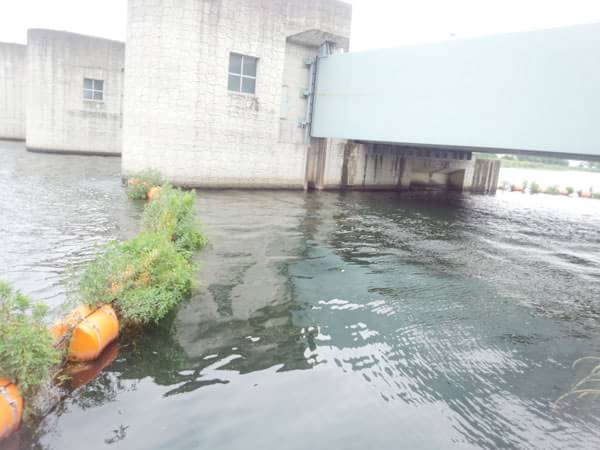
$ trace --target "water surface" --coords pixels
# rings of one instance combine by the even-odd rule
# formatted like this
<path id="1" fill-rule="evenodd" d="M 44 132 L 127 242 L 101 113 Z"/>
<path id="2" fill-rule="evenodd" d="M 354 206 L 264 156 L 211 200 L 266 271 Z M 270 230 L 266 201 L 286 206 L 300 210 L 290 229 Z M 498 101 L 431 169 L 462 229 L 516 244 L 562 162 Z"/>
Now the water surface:
<path id="1" fill-rule="evenodd" d="M 34 429 L 21 431 L 12 445 L 53 449 L 178 449 L 329 449 L 600 448 L 598 401 L 587 398 L 552 404 L 591 368 L 571 369 L 572 362 L 583 356 L 600 355 L 600 201 L 504 193 L 495 197 L 370 193 L 330 193 L 211 191 L 199 193 L 198 215 L 212 244 L 198 256 L 200 291 L 161 327 L 121 348 L 118 357 L 94 381 L 73 391 Z M 56 310 L 65 297 L 67 280 L 109 240 L 128 238 L 138 230 L 142 204 L 128 201 L 120 184 L 120 159 L 30 154 L 18 143 L 0 145 L 0 243 L 0 276 Z"/>

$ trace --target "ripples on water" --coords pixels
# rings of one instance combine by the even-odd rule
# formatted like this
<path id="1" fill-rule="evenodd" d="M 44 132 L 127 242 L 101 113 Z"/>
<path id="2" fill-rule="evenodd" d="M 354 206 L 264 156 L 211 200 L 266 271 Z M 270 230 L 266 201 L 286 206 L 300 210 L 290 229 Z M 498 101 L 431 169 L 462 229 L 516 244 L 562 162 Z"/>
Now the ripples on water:
<path id="1" fill-rule="evenodd" d="M 572 371 L 571 363 L 582 356 L 599 355 L 600 201 L 506 194 L 495 197 L 351 193 L 229 192 L 200 192 L 198 210 L 212 245 L 199 256 L 202 290 L 169 321 L 120 350 L 119 357 L 95 381 L 74 391 L 35 429 L 20 433 L 21 445 L 55 449 L 86 448 L 244 448 L 410 448 L 597 448 L 600 444 L 597 401 L 575 400 L 555 409 L 551 404 L 586 371 Z M 0 156 L 0 205 L 4 214 L 0 223 L 0 274 L 28 293 L 56 307 L 64 298 L 68 267 L 80 268 L 108 240 L 129 237 L 138 230 L 141 205 L 128 202 L 120 185 L 118 159 L 37 155 L 23 152 L 20 144 L 4 144 Z"/>

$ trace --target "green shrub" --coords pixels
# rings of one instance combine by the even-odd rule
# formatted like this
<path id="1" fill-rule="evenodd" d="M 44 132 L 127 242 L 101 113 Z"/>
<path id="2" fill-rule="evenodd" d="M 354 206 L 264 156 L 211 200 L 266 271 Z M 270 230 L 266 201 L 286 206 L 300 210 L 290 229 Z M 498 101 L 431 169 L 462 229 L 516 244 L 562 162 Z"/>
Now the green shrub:
<path id="1" fill-rule="evenodd" d="M 566 186 L 566 190 L 568 194 L 568 195 L 572 195 L 575 191 L 573 187 L 572 186 L 568 186 L 567 188 Z"/>
<path id="2" fill-rule="evenodd" d="M 83 302 L 91 306 L 112 303 L 118 311 L 124 325 L 138 324 L 143 325 L 155 323 L 161 320 L 192 292 L 194 268 L 184 254 L 180 253 L 173 242 L 163 233 L 143 232 L 133 239 L 123 243 L 111 243 L 95 261 L 90 264 L 81 279 L 80 290 Z"/>
<path id="3" fill-rule="evenodd" d="M 553 195 L 558 195 L 560 194 L 560 190 L 558 186 L 557 185 L 553 185 L 553 186 L 548 187 L 545 192 L 546 194 Z"/>
<path id="4" fill-rule="evenodd" d="M 530 184 L 530 191 L 532 194 L 536 194 L 540 192 L 540 185 L 536 182 L 535 181 Z"/>
<path id="5" fill-rule="evenodd" d="M 52 376 L 51 369 L 62 361 L 60 352 L 54 348 L 52 339 L 45 321 L 47 310 L 43 304 L 34 303 L 18 291 L 13 290 L 8 283 L 0 281 L 0 378 L 8 378 L 16 384 L 25 398 L 30 398 L 41 387 L 51 381 Z"/>
<path id="6" fill-rule="evenodd" d="M 159 172 L 154 170 L 148 170 L 141 172 L 137 175 L 130 178 L 127 184 L 127 193 L 129 198 L 133 200 L 143 200 L 147 198 L 148 191 L 153 187 L 162 185 L 162 178 Z"/>
<path id="7" fill-rule="evenodd" d="M 203 234 L 199 231 L 195 215 L 195 209 L 196 197 L 195 192 L 185 192 L 166 184 L 161 189 L 159 196 L 145 207 L 143 219 L 144 229 L 148 231 L 164 234 L 175 242 L 177 249 L 190 257 L 193 251 L 201 249 L 206 245 L 207 241 Z"/>
<path id="8" fill-rule="evenodd" d="M 592 193 L 592 197 L 595 199 L 600 199 L 600 193 Z"/>

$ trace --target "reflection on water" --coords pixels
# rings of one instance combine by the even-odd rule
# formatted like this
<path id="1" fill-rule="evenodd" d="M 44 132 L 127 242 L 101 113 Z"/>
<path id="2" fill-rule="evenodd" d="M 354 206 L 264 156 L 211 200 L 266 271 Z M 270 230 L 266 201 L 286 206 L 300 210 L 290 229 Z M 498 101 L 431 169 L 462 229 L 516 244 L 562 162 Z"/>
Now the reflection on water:
<path id="1" fill-rule="evenodd" d="M 597 402 L 582 398 L 555 409 L 551 403 L 570 388 L 579 374 L 569 366 L 579 357 L 600 354 L 600 233 L 600 202 L 550 197 L 541 200 L 519 194 L 487 197 L 361 193 L 233 192 L 200 192 L 197 209 L 212 243 L 199 257 L 201 290 L 175 314 L 150 333 L 124 339 L 117 358 L 93 381 L 76 388 L 35 428 L 16 435 L 23 447 L 62 449 L 88 448 L 166 449 L 300 448 L 594 448 L 600 445 Z M 119 160 L 27 154 L 14 144 L 0 151 L 1 208 L 7 212 L 0 225 L 0 273 L 22 289 L 54 306 L 64 297 L 65 268 L 89 259 L 103 241 L 130 236 L 138 227 L 141 205 L 126 200 L 119 182 Z"/>

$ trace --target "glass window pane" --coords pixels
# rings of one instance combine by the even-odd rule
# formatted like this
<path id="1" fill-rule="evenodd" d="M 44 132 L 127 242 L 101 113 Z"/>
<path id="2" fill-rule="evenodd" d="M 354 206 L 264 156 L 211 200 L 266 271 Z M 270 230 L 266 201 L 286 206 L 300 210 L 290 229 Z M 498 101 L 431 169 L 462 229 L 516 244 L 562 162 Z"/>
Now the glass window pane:
<path id="1" fill-rule="evenodd" d="M 94 100 L 103 100 L 103 93 L 100 91 L 95 91 L 93 97 Z"/>
<path id="2" fill-rule="evenodd" d="M 240 77 L 238 76 L 233 75 L 229 75 L 228 85 L 228 89 L 231 91 L 240 92 Z"/>
<path id="3" fill-rule="evenodd" d="M 94 80 L 94 89 L 98 91 L 102 91 L 103 89 L 103 80 Z"/>
<path id="4" fill-rule="evenodd" d="M 83 95 L 84 93 L 84 99 L 93 99 L 93 92 L 90 90 L 84 90 Z"/>
<path id="5" fill-rule="evenodd" d="M 84 89 L 93 89 L 93 81 L 94 80 L 85 78 L 84 81 Z"/>
<path id="6" fill-rule="evenodd" d="M 242 81 L 242 92 L 252 94 L 256 93 L 255 92 L 255 90 L 256 80 L 251 78 L 243 78 Z"/>
<path id="7" fill-rule="evenodd" d="M 243 60 L 243 75 L 254 77 L 256 77 L 257 65 L 257 59 L 252 57 L 249 57 L 245 56 Z"/>
<path id="8" fill-rule="evenodd" d="M 242 56 L 237 54 L 231 53 L 230 56 L 229 71 L 230 73 L 241 74 L 242 58 Z"/>

